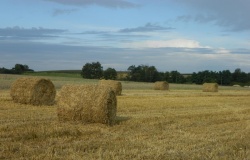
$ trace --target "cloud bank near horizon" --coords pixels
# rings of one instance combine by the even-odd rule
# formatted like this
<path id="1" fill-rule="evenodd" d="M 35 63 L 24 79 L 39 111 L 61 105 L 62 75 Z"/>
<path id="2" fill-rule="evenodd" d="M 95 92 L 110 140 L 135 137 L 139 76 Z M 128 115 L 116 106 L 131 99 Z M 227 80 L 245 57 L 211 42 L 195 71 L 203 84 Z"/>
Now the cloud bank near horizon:
<path id="1" fill-rule="evenodd" d="M 243 50 L 239 53 L 236 53 L 232 50 L 205 48 L 179 48 L 173 47 L 137 49 L 100 47 L 82 46 L 56 45 L 37 43 L 28 43 L 22 42 L 13 44 L 0 42 L 1 53 L 0 51 L 1 57 L 2 57 L 0 61 L 1 67 L 9 68 L 14 66 L 17 63 L 26 64 L 37 71 L 44 70 L 78 69 L 80 70 L 85 63 L 99 61 L 105 68 L 110 67 L 123 71 L 127 69 L 130 65 L 139 65 L 143 64 L 156 66 L 159 71 L 168 71 L 177 70 L 183 73 L 190 73 L 209 69 L 216 71 L 228 69 L 232 71 L 237 68 L 240 68 L 244 71 L 249 72 L 248 68 L 250 67 L 250 59 L 249 50 Z M 9 47 L 15 45 L 15 48 Z"/>

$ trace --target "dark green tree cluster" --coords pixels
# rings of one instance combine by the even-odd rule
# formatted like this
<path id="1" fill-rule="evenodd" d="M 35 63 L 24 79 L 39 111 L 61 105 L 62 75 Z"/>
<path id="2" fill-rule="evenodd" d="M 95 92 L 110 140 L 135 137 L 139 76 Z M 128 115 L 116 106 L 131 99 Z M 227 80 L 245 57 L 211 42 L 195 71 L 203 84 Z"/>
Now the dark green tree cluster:
<path id="1" fill-rule="evenodd" d="M 0 68 L 0 73 L 5 74 L 21 74 L 25 72 L 32 72 L 35 70 L 29 69 L 29 66 L 27 65 L 19 64 L 15 64 L 15 66 L 11 69 L 7 69 L 3 67 L 4 68 Z"/>
<path id="2" fill-rule="evenodd" d="M 103 71 L 103 75 L 104 79 L 106 79 L 115 80 L 117 77 L 117 71 L 113 68 L 107 68 L 107 69 Z"/>
<path id="3" fill-rule="evenodd" d="M 91 63 L 86 63 L 83 67 L 81 73 L 81 74 L 83 78 L 92 79 L 102 79 L 100 78 L 109 79 L 115 80 L 117 77 L 117 73 L 115 69 L 113 68 L 108 68 L 105 70 L 103 70 L 103 68 L 101 64 L 99 63 L 101 62 L 93 62 Z"/>
<path id="4" fill-rule="evenodd" d="M 186 80 L 182 74 L 177 71 L 165 72 L 159 72 L 155 67 L 155 66 L 140 65 L 138 66 L 132 65 L 127 69 L 128 71 L 128 73 L 127 80 L 131 81 L 146 82 L 165 81 L 167 81 L 171 83 L 185 83 L 186 81 Z"/>
<path id="5" fill-rule="evenodd" d="M 218 71 L 220 72 L 209 71 L 207 70 L 196 73 L 195 72 L 188 76 L 183 77 L 185 76 L 181 74 L 181 73 L 177 71 L 165 72 L 158 72 L 156 68 L 153 66 L 141 65 L 137 66 L 133 65 L 129 67 L 128 68 L 128 75 L 127 80 L 131 81 L 148 82 L 163 81 L 167 81 L 170 83 L 189 83 L 202 84 L 206 82 L 209 83 L 217 83 L 221 85 L 231 85 L 235 84 L 246 85 L 250 85 L 250 73 L 246 73 L 241 71 L 241 69 L 237 69 L 232 73 L 228 70 Z"/>
<path id="6" fill-rule="evenodd" d="M 242 85 L 250 83 L 250 73 L 247 74 L 247 73 L 241 71 L 241 69 L 237 69 L 232 73 L 228 70 L 218 71 L 220 72 L 207 71 L 209 70 L 199 72 L 197 73 L 193 73 L 191 77 L 191 82 L 197 84 L 202 84 L 206 82 L 215 82 L 221 85 L 227 85 L 240 84 Z"/>
<path id="7" fill-rule="evenodd" d="M 155 67 L 154 66 L 140 65 L 136 67 L 137 66 L 133 65 L 128 68 L 128 74 L 127 79 L 130 81 L 148 82 L 154 82 L 160 79 L 160 77 L 159 73 Z"/>
<path id="8" fill-rule="evenodd" d="M 185 78 L 180 72 L 176 71 L 172 71 L 170 72 L 165 72 L 165 78 L 166 76 L 165 80 L 170 83 L 185 83 L 187 82 L 187 78 L 186 80 Z"/>
<path id="9" fill-rule="evenodd" d="M 232 74 L 229 70 L 225 70 L 217 72 L 207 70 L 198 72 L 198 73 L 194 72 L 191 74 L 185 76 L 176 70 L 168 72 L 159 72 L 155 66 L 141 65 L 136 66 L 132 65 L 127 68 L 127 76 L 124 80 L 142 82 L 166 81 L 170 83 L 189 83 L 202 84 L 206 82 L 209 83 L 217 83 L 221 85 L 231 85 L 235 84 L 246 85 L 250 85 L 250 73 L 246 73 L 241 71 L 241 69 L 236 69 Z M 87 63 L 83 66 L 81 74 L 83 78 L 94 79 L 100 79 L 102 78 L 115 80 L 117 77 L 117 71 L 113 68 L 109 68 L 104 71 L 102 65 L 98 62 L 94 62 L 90 63 Z"/>

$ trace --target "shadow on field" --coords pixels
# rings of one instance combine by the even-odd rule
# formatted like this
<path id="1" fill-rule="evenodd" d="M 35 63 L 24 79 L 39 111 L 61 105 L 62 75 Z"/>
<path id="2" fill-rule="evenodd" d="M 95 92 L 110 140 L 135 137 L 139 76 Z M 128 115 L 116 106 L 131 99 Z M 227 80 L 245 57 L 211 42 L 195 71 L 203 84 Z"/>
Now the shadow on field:
<path id="1" fill-rule="evenodd" d="M 116 124 L 115 122 L 116 125 L 129 120 L 130 118 L 131 120 L 131 117 L 117 116 L 116 117 Z"/>

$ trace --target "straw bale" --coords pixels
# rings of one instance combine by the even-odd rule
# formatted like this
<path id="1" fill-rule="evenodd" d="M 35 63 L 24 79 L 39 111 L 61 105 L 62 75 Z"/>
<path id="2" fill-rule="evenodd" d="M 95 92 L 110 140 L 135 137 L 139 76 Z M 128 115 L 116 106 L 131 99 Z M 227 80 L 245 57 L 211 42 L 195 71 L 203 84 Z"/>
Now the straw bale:
<path id="1" fill-rule="evenodd" d="M 216 83 L 204 83 L 203 86 L 203 92 L 218 92 L 218 84 Z"/>
<path id="2" fill-rule="evenodd" d="M 242 86 L 235 84 L 237 85 L 233 85 L 233 87 L 240 87 Z"/>
<path id="3" fill-rule="evenodd" d="M 58 98 L 58 105 L 57 114 L 59 121 L 79 121 L 83 123 L 101 123 L 111 125 L 113 125 L 115 122 L 117 106 L 117 101 L 116 96 L 114 92 L 110 87 L 97 85 L 64 85 L 61 89 Z"/>
<path id="4" fill-rule="evenodd" d="M 52 105 L 54 102 L 56 94 L 56 92 L 54 84 L 48 79 L 31 77 L 23 77 L 25 78 L 20 78 L 13 82 L 11 86 L 11 89 L 10 94 L 14 102 L 19 103 L 25 104 L 40 105 Z"/>
<path id="5" fill-rule="evenodd" d="M 122 86 L 121 82 L 113 80 L 100 80 L 99 83 L 99 85 L 106 85 L 112 88 L 114 91 L 116 95 L 121 95 L 122 91 Z"/>
<path id="6" fill-rule="evenodd" d="M 169 90 L 169 86 L 168 82 L 164 81 L 158 81 L 154 83 L 154 89 L 157 90 Z"/>

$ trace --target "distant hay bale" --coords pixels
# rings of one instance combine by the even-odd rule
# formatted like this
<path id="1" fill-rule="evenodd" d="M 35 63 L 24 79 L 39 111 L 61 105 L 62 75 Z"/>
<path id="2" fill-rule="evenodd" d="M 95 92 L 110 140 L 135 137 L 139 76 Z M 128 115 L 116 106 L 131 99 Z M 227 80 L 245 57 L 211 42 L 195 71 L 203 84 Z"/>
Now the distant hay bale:
<path id="1" fill-rule="evenodd" d="M 218 92 L 218 84 L 216 83 L 204 83 L 203 86 L 203 92 Z"/>
<path id="2" fill-rule="evenodd" d="M 233 85 L 233 87 L 240 87 L 242 86 L 235 84 L 237 85 Z"/>
<path id="3" fill-rule="evenodd" d="M 121 95 L 122 91 L 122 86 L 121 82 L 113 80 L 100 80 L 99 83 L 99 85 L 106 85 L 112 88 L 114 91 L 116 95 Z"/>
<path id="4" fill-rule="evenodd" d="M 56 92 L 54 84 L 48 79 L 40 78 L 28 77 L 26 78 L 20 78 L 16 80 L 16 81 L 12 83 L 10 94 L 14 102 L 19 103 L 25 104 L 40 105 L 52 105 L 54 102 L 56 94 Z"/>
<path id="5" fill-rule="evenodd" d="M 116 96 L 113 90 L 109 87 L 97 85 L 66 85 L 62 87 L 58 97 L 58 106 L 57 113 L 59 121 L 79 121 L 85 123 L 101 123 L 111 125 L 113 125 L 115 122 L 117 106 L 117 101 Z"/>
<path id="6" fill-rule="evenodd" d="M 169 86 L 168 82 L 164 81 L 158 81 L 154 83 L 154 89 L 157 90 L 169 90 Z"/>

